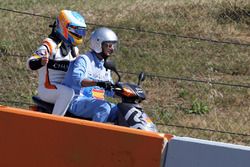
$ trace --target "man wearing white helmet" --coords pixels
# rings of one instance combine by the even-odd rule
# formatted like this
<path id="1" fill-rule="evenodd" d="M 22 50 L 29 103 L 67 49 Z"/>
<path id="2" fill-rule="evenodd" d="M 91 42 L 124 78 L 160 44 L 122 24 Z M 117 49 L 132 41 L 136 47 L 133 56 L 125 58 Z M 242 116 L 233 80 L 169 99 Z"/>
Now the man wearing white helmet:
<path id="1" fill-rule="evenodd" d="M 101 122 L 114 121 L 116 117 L 116 113 L 117 109 L 116 105 L 105 100 L 104 95 L 113 96 L 113 94 L 111 91 L 107 90 L 112 82 L 111 74 L 110 70 L 105 70 L 104 63 L 109 56 L 113 53 L 117 45 L 118 39 L 115 33 L 111 30 L 107 28 L 103 27 L 97 29 L 91 34 L 90 41 L 90 46 L 91 50 L 84 55 L 80 55 L 76 60 L 70 63 L 69 69 L 67 73 L 63 82 L 66 85 L 74 89 L 75 95 L 69 107 L 69 112 L 79 117 L 91 119 L 94 121 Z"/>
<path id="2" fill-rule="evenodd" d="M 78 50 L 77 45 L 81 44 L 85 35 L 86 26 L 84 18 L 77 12 L 68 10 L 62 10 L 57 17 L 55 22 L 53 26 L 52 32 L 49 37 L 43 40 L 42 44 L 33 54 L 27 61 L 27 67 L 32 70 L 38 70 L 39 78 L 38 92 L 38 96 L 44 101 L 55 104 L 53 109 L 52 114 L 59 115 L 63 116 L 66 112 L 69 104 L 74 95 L 74 91 L 72 89 L 65 86 L 61 84 L 62 80 L 63 80 L 69 65 L 69 62 L 74 60 L 78 54 Z"/>

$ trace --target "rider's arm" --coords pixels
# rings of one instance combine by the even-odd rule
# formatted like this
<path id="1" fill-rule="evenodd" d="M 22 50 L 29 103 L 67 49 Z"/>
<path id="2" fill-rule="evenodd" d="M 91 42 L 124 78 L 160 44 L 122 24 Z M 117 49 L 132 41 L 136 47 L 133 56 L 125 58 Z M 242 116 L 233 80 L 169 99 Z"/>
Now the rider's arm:
<path id="1" fill-rule="evenodd" d="M 84 57 L 80 56 L 78 57 L 77 57 L 74 63 L 72 75 L 72 80 L 74 83 L 74 84 L 79 86 L 82 87 L 95 86 L 96 84 L 97 83 L 93 80 L 88 79 L 87 76 L 86 72 L 87 70 L 87 61 Z"/>
<path id="2" fill-rule="evenodd" d="M 103 87 L 101 86 L 100 86 L 101 82 L 99 80 L 91 79 L 91 76 L 87 76 L 90 74 L 87 74 L 87 68 L 91 68 L 90 63 L 91 65 L 91 63 L 88 58 L 87 58 L 83 56 L 78 56 L 80 57 L 77 57 L 74 63 L 72 75 L 72 81 L 73 81 L 75 85 L 77 85 L 81 87 L 98 86 Z M 104 82 L 102 82 L 102 86 L 103 85 L 106 83 Z"/>
<path id="3" fill-rule="evenodd" d="M 37 70 L 41 68 L 43 66 L 48 63 L 48 57 L 47 50 L 45 46 L 41 46 L 38 50 L 34 52 L 32 56 L 27 60 L 27 68 L 33 70 Z"/>
<path id="4" fill-rule="evenodd" d="M 39 58 L 35 59 L 37 58 L 28 60 L 28 64 L 27 65 L 29 69 L 34 70 L 40 69 L 42 67 L 41 60 L 43 59 Z"/>
<path id="5" fill-rule="evenodd" d="M 96 86 L 96 82 L 94 80 L 90 80 L 84 79 L 81 81 L 81 87 L 87 87 L 92 86 Z"/>

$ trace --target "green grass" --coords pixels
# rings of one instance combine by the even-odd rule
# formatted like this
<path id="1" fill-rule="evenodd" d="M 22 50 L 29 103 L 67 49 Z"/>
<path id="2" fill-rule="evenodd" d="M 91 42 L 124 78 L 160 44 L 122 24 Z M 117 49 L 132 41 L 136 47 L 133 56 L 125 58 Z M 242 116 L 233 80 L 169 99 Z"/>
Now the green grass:
<path id="1" fill-rule="evenodd" d="M 168 77 L 176 77 L 228 83 L 249 85 L 250 77 L 250 56 L 250 47 L 230 44 L 222 44 L 199 40 L 177 37 L 179 36 L 205 38 L 233 42 L 250 43 L 249 17 L 250 9 L 250 2 L 246 0 L 214 0 L 208 1 L 192 0 L 188 1 L 184 0 L 175 1 L 171 0 L 132 0 L 126 1 L 118 0 L 114 1 L 102 0 L 83 1 L 77 0 L 72 3 L 71 1 L 49 0 L 42 1 L 34 0 L 0 0 L 0 7 L 47 16 L 55 17 L 61 9 L 69 9 L 78 11 L 84 15 L 88 23 L 121 27 L 133 28 L 140 30 L 163 32 L 170 35 L 159 35 L 113 28 L 120 40 L 118 50 L 114 59 L 120 71 L 136 72 L 145 71 L 146 73 Z M 239 133 L 250 134 L 250 89 L 191 82 L 164 78 L 148 77 L 143 84 L 147 94 L 147 99 L 142 105 L 154 121 L 162 124 L 186 126 Z M 32 16 L 0 10 L 1 19 L 0 64 L 0 93 L 2 104 L 27 108 L 26 103 L 32 103 L 31 96 L 36 94 L 37 73 L 26 70 L 26 60 L 50 32 L 49 24 L 53 23 L 53 19 Z M 187 136 L 234 143 L 249 145 L 250 141 L 249 136 L 244 137 L 230 134 L 225 134 L 159 125 L 160 131 L 180 136 Z M 123 74 L 123 80 L 136 82 L 136 76 Z M 88 49 L 87 39 L 84 45 L 80 46 L 81 54 Z M 97 26 L 88 24 L 88 39 L 90 32 Z M 25 103 L 13 103 L 9 101 L 19 101 Z"/>

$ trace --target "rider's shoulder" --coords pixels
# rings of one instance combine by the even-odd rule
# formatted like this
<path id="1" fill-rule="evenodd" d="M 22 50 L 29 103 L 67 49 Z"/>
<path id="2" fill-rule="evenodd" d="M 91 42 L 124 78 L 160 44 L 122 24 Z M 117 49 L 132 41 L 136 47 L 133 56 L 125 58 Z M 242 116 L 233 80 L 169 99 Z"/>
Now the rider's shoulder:
<path id="1" fill-rule="evenodd" d="M 87 59 L 89 57 L 85 54 L 80 54 L 78 57 L 78 59 Z"/>
<path id="2" fill-rule="evenodd" d="M 80 58 L 85 59 L 92 60 L 93 58 L 92 54 L 90 53 L 92 52 L 87 52 L 83 54 L 80 54 L 79 56 Z"/>
<path id="3" fill-rule="evenodd" d="M 46 38 L 41 42 L 44 44 L 49 44 L 53 46 L 57 46 L 56 40 L 55 42 L 53 39 L 52 39 L 48 37 Z"/>
<path id="4" fill-rule="evenodd" d="M 75 60 L 79 62 L 82 61 L 89 62 L 89 57 L 85 54 L 80 54 Z"/>
<path id="5" fill-rule="evenodd" d="M 57 43 L 52 39 L 50 38 L 46 38 L 42 41 L 42 45 L 46 47 L 49 51 L 51 54 L 53 51 L 57 46 Z"/>

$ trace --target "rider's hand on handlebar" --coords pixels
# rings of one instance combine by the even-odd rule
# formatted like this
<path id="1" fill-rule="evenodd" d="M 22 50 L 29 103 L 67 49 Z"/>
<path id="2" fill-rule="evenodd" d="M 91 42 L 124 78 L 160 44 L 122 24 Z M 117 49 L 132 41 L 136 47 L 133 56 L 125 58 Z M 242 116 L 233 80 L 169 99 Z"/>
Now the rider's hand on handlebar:
<path id="1" fill-rule="evenodd" d="M 113 84 L 109 81 L 98 81 L 100 82 L 96 82 L 96 85 L 105 89 L 106 90 L 111 90 Z"/>

